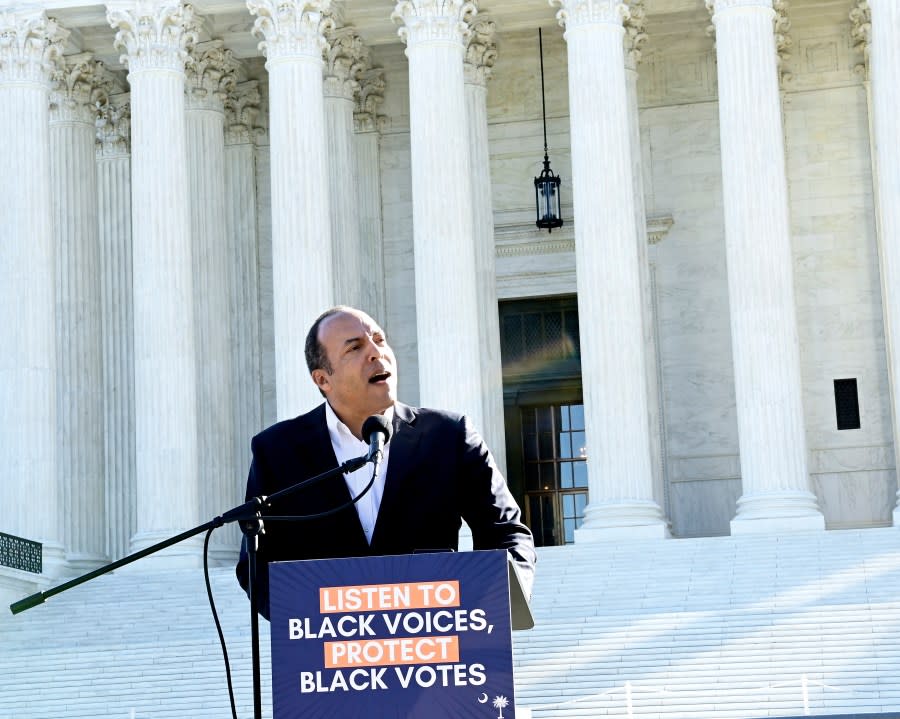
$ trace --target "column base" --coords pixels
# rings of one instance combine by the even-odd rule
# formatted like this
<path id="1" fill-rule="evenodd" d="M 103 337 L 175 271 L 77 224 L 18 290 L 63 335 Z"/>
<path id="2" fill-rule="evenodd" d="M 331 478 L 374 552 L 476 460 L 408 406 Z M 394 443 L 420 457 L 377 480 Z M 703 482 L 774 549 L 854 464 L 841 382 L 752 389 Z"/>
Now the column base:
<path id="1" fill-rule="evenodd" d="M 659 507 L 655 502 L 647 500 L 624 500 L 590 503 L 585 511 L 584 524 L 574 532 L 576 544 L 597 542 L 615 539 L 664 539 L 670 536 L 668 526 Z"/>
<path id="2" fill-rule="evenodd" d="M 123 568 L 125 570 L 145 570 L 149 571 L 169 569 L 196 568 L 203 566 L 203 535 L 198 535 L 142 558 Z M 166 540 L 178 533 L 174 531 L 170 534 L 157 532 L 138 533 L 132 537 L 129 550 L 129 555 Z"/>
<path id="3" fill-rule="evenodd" d="M 825 527 L 824 517 L 818 508 L 816 498 L 812 493 L 803 491 L 781 491 L 744 495 L 737 501 L 737 514 L 730 524 L 731 535 L 746 534 L 777 534 L 810 531 L 824 531 Z"/>
<path id="4" fill-rule="evenodd" d="M 72 576 L 72 572 L 66 560 L 65 551 L 62 544 L 53 542 L 42 542 L 42 577 L 49 581 L 44 583 L 45 587 L 54 580 L 63 577 Z"/>
<path id="5" fill-rule="evenodd" d="M 71 553 L 66 556 L 66 564 L 71 573 L 80 575 L 101 567 L 110 562 L 109 558 L 104 556 L 86 553 Z"/>

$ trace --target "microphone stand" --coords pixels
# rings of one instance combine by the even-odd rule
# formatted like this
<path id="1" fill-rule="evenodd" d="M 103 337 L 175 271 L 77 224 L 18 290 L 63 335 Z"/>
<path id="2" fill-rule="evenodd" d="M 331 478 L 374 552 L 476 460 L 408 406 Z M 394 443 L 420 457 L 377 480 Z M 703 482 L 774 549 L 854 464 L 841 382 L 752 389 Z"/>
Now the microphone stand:
<path id="1" fill-rule="evenodd" d="M 43 603 L 49 598 L 197 535 L 233 522 L 238 522 L 247 544 L 249 577 L 248 590 L 250 600 L 254 719 L 262 719 L 259 644 L 259 627 L 256 596 L 253 585 L 257 561 L 258 537 L 263 530 L 263 510 L 274 501 L 290 495 L 303 488 L 323 480 L 357 470 L 375 457 L 364 455 L 347 461 L 333 469 L 302 481 L 268 496 L 257 496 L 198 526 L 44 591 L 38 592 L 10 605 L 11 612 L 15 615 Z M 289 516 L 277 519 L 291 519 Z"/>

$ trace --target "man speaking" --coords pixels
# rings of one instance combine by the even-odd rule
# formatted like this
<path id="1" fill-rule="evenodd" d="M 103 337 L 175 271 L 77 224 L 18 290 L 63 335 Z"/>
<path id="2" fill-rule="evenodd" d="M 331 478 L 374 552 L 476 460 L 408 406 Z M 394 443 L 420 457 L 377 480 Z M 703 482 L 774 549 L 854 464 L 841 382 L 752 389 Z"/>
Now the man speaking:
<path id="1" fill-rule="evenodd" d="M 265 522 L 265 532 L 260 536 L 254 589 L 261 614 L 268 618 L 268 562 L 412 553 L 417 551 L 457 549 L 461 519 L 472 529 L 474 549 L 507 549 L 515 562 L 527 593 L 531 585 L 536 557 L 531 532 L 522 522 L 520 511 L 482 438 L 465 416 L 445 411 L 410 407 L 396 401 L 397 363 L 382 329 L 364 311 L 342 306 L 327 310 L 315 320 L 306 337 L 305 354 L 311 378 L 327 401 L 304 415 L 275 424 L 254 437 L 246 498 L 270 495 L 370 451 L 362 428 L 368 417 L 382 414 L 392 430 L 371 488 L 354 504 L 350 503 L 369 485 L 372 471 L 368 464 L 336 481 L 321 481 L 281 499 L 271 510 L 272 515 L 305 517 L 344 508 L 316 519 L 292 521 L 276 520 Z M 245 541 L 237 567 L 238 579 L 246 591 L 248 587 L 248 564 Z"/>

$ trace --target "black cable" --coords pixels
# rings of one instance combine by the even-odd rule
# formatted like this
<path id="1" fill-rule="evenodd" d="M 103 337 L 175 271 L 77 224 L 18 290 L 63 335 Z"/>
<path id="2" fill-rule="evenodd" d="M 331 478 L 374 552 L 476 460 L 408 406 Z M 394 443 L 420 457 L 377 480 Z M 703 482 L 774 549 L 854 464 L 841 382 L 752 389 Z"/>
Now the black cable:
<path id="1" fill-rule="evenodd" d="M 233 719 L 238 719 L 235 702 L 230 665 L 225 639 L 213 597 L 209 575 L 208 550 L 210 539 L 215 527 L 209 529 L 205 537 L 203 555 L 204 575 L 208 599 L 222 650 L 231 709 Z M 317 519 L 334 514 L 356 504 L 371 488 L 377 475 L 377 466 L 373 466 L 372 476 L 367 484 L 357 496 L 337 507 L 323 512 L 309 515 L 279 516 L 269 516 L 263 515 L 262 519 L 303 521 Z"/>
<path id="2" fill-rule="evenodd" d="M 378 468 L 373 466 L 373 471 L 372 476 L 367 484 L 356 497 L 335 508 L 314 514 L 306 515 L 297 515 L 279 516 L 263 514 L 261 519 L 265 520 L 304 521 L 322 518 L 336 513 L 356 504 L 371 488 L 375 480 Z"/>
<path id="3" fill-rule="evenodd" d="M 203 556 L 204 566 L 204 575 L 208 599 L 218 634 L 223 654 L 231 709 L 233 719 L 237 719 L 237 715 L 232 682 L 232 678 L 226 643 L 219 618 L 217 612 L 212 592 L 209 574 L 208 551 L 210 538 L 215 528 L 210 528 L 205 536 Z"/>

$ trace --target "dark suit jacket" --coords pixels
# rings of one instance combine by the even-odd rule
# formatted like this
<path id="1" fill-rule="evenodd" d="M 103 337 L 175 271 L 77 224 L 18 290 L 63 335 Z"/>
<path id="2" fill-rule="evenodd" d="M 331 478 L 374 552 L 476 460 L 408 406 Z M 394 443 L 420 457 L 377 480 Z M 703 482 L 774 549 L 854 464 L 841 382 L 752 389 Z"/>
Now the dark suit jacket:
<path id="1" fill-rule="evenodd" d="M 371 545 L 366 540 L 354 505 L 322 519 L 299 522 L 268 520 L 259 542 L 257 575 L 254 585 L 260 612 L 268 618 L 268 562 L 277 561 L 412 553 L 418 550 L 457 550 L 461 517 L 471 526 L 474 549 L 508 548 L 527 587 L 531 584 L 536 559 L 531 531 L 522 523 L 520 510 L 480 435 L 465 416 L 443 411 L 414 408 L 396 402 L 386 481 Z M 247 484 L 247 499 L 270 494 L 338 466 L 325 421 L 324 403 L 307 414 L 275 424 L 252 439 L 253 458 Z M 265 512 L 272 515 L 309 515 L 333 509 L 352 500 L 342 476 L 304 487 Z M 236 575 L 246 592 L 248 585 L 246 546 L 242 547 Z"/>

